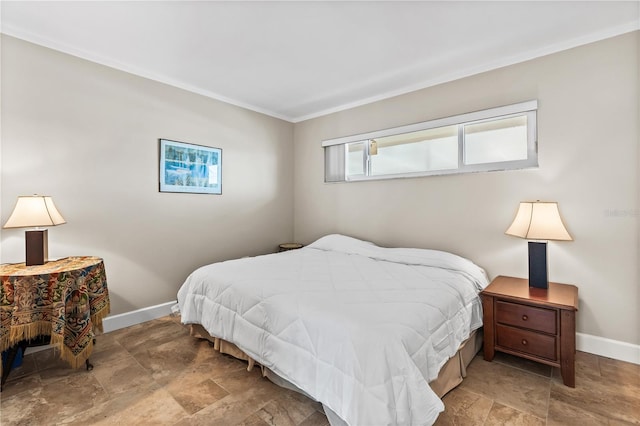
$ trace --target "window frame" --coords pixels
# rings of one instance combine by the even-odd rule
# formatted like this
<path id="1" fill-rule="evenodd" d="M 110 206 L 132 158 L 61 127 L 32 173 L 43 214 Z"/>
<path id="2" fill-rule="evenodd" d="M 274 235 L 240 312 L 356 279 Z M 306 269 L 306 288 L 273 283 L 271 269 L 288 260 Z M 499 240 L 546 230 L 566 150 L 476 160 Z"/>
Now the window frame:
<path id="1" fill-rule="evenodd" d="M 432 176 L 490 171 L 515 170 L 538 167 L 537 118 L 538 100 L 524 102 L 417 123 L 365 133 L 330 139 L 322 141 L 322 146 L 325 150 L 325 183 L 336 183 Z M 371 157 L 369 153 L 371 139 L 457 125 L 458 139 L 458 168 L 415 172 L 408 172 L 380 175 L 370 175 Z M 524 159 L 465 165 L 465 153 L 464 126 L 468 125 L 514 117 L 526 115 L 527 119 L 527 158 Z M 365 142 L 363 155 L 364 169 L 364 175 L 354 176 L 347 176 L 348 152 L 348 143 Z M 342 180 L 327 180 L 327 172 L 330 146 L 342 145 L 343 165 Z"/>

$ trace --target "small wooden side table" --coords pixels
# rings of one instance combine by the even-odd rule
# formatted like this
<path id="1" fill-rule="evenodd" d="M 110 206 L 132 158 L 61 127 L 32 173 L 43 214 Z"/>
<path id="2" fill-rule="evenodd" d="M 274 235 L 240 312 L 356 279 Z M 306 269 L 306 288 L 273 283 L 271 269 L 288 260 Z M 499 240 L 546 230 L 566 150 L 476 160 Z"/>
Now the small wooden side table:
<path id="1" fill-rule="evenodd" d="M 283 243 L 278 245 L 278 252 L 280 252 L 292 250 L 299 249 L 303 247 L 303 245 L 298 243 Z"/>
<path id="2" fill-rule="evenodd" d="M 507 353 L 517 356 L 560 368 L 564 384 L 570 387 L 575 387 L 575 371 L 576 327 L 575 314 L 578 309 L 578 291 L 577 286 L 550 282 L 548 290 L 530 287 L 526 279 L 498 276 L 480 294 L 482 300 L 484 324 L 484 360 L 492 361 L 496 351 Z"/>
<path id="3" fill-rule="evenodd" d="M 68 362 L 75 369 L 84 364 L 88 369 L 93 368 L 88 360 L 93 350 L 94 331 L 102 331 L 102 320 L 110 312 L 110 302 L 103 260 L 98 257 L 82 256 L 65 258 L 39 265 L 28 266 L 23 263 L 0 265 L 0 351 L 10 350 L 13 355 L 9 357 L 7 364 L 0 367 L 0 391 L 8 375 L 17 350 L 40 341 L 39 336 L 47 336 L 52 344 L 59 345 L 61 358 Z"/>

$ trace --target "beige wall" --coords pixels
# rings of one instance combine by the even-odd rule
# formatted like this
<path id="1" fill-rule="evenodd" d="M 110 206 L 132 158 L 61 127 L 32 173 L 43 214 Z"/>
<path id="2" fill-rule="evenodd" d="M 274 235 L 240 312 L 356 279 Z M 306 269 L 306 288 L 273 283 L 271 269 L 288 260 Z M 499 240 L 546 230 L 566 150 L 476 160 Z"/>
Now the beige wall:
<path id="1" fill-rule="evenodd" d="M 389 246 L 434 247 L 468 256 L 490 273 L 526 276 L 526 242 L 503 234 L 521 200 L 544 199 L 558 201 L 574 243 L 549 243 L 550 279 L 578 284 L 581 293 L 578 326 L 580 332 L 636 344 L 640 343 L 639 290 L 639 174 L 639 36 L 638 32 L 294 125 L 7 37 L 2 36 L 2 97 L 0 154 L 1 220 L 5 222 L 18 196 L 35 192 L 52 195 L 69 223 L 50 229 L 50 256 L 97 255 L 105 258 L 114 314 L 171 301 L 187 274 L 197 266 L 214 261 L 273 251 L 278 243 L 295 238 L 305 244 L 326 233 L 341 232 Z M 539 99 L 540 169 L 346 184 L 324 184 L 321 140 L 406 124 L 532 99 Z M 223 196 L 158 193 L 158 137 L 223 148 Z M 22 230 L 3 230 L 0 262 L 22 262 L 24 246 Z"/>
<path id="2" fill-rule="evenodd" d="M 106 264 L 113 314 L 122 313 L 174 300 L 179 286 L 195 267 L 215 261 L 275 251 L 278 243 L 291 240 L 293 233 L 293 124 L 285 122 L 8 37 L 2 37 L 2 111 L 1 180 L 2 224 L 8 218 L 17 196 L 35 193 L 51 195 L 68 223 L 49 229 L 49 256 L 94 255 L 103 257 Z M 223 148 L 223 195 L 175 194 L 158 192 L 158 138 L 163 138 Z M 2 262 L 24 262 L 24 239 L 22 230 L 2 230 Z"/>
<path id="3" fill-rule="evenodd" d="M 639 230 L 638 177 L 638 71 L 639 33 L 635 32 L 534 60 L 297 124 L 294 129 L 295 153 L 295 238 L 306 244 L 324 234 L 338 232 L 370 240 L 384 246 L 413 246 L 443 249 L 467 256 L 486 269 L 491 278 L 501 274 L 527 277 L 527 241 L 503 235 L 513 218 L 520 200 L 557 200 L 574 242 L 549 242 L 550 280 L 577 284 L 580 293 L 579 332 L 635 344 L 640 343 L 638 252 Z M 538 125 L 539 169 L 342 184 L 324 184 L 321 140 L 418 122 L 533 99 L 539 100 Z"/>

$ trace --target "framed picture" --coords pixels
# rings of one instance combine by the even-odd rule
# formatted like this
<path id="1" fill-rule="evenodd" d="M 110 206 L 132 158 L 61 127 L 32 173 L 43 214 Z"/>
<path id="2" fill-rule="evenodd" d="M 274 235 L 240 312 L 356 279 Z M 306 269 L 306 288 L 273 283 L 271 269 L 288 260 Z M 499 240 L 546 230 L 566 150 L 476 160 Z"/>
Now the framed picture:
<path id="1" fill-rule="evenodd" d="M 197 145 L 163 139 L 160 139 L 159 182 L 160 192 L 196 193 L 217 194 L 222 194 L 222 149 Z"/>

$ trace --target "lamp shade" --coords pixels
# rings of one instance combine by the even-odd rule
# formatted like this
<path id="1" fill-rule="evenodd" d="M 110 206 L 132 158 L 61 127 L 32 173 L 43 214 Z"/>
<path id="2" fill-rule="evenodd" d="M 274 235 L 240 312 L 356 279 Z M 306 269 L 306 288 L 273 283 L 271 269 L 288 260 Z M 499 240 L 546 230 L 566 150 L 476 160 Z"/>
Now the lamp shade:
<path id="1" fill-rule="evenodd" d="M 555 240 L 572 241 L 573 239 L 566 229 L 559 214 L 558 204 L 555 202 L 544 202 L 537 201 L 533 202 L 521 202 L 515 218 L 511 226 L 507 229 L 506 234 L 526 239 L 537 240 Z"/>
<path id="2" fill-rule="evenodd" d="M 47 196 L 34 195 L 32 196 L 19 196 L 15 207 L 11 215 L 2 228 L 40 227 L 53 226 L 67 223 L 57 209 L 51 197 Z"/>

